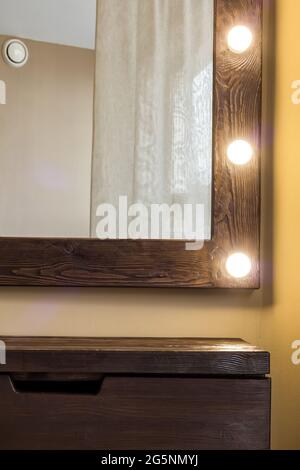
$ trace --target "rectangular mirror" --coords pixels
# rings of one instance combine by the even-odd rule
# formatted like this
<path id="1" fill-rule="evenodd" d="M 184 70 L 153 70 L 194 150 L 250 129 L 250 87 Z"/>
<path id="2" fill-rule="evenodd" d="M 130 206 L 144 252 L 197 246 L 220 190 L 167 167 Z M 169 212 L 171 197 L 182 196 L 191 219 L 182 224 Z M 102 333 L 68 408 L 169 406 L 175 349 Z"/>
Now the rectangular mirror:
<path id="1" fill-rule="evenodd" d="M 0 79 L 6 84 L 6 104 L 0 106 L 0 237 L 60 237 L 112 239 L 170 239 L 187 240 L 211 238 L 213 125 L 214 0 L 53 0 L 0 0 L 0 39 L 3 57 L 0 69 Z M 29 59 L 22 65 L 24 50 Z"/>
<path id="2" fill-rule="evenodd" d="M 51 286 L 93 286 L 225 288 L 258 288 L 260 284 L 260 181 L 262 70 L 262 30 L 263 0 L 0 0 L 0 285 Z"/>

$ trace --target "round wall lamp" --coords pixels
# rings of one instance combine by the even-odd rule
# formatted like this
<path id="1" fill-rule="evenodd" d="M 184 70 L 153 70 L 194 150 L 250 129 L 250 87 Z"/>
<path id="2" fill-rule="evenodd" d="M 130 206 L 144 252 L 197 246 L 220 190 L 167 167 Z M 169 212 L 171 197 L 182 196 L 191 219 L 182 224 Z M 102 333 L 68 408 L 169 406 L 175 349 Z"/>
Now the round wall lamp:
<path id="1" fill-rule="evenodd" d="M 27 63 L 29 56 L 28 48 L 21 40 L 17 39 L 10 39 L 3 44 L 2 53 L 4 61 L 10 66 L 19 68 L 24 66 Z"/>
<path id="2" fill-rule="evenodd" d="M 229 48 L 233 53 L 241 54 L 248 50 L 251 45 L 253 41 L 253 35 L 249 28 L 243 25 L 239 25 L 232 28 L 229 33 L 227 40 Z"/>
<path id="3" fill-rule="evenodd" d="M 252 147 L 247 141 L 243 140 L 235 140 L 228 146 L 227 151 L 227 156 L 228 158 L 233 164 L 238 165 L 244 165 L 246 164 L 252 159 L 253 155 L 253 149 Z"/>
<path id="4" fill-rule="evenodd" d="M 239 279 L 241 279 L 247 277 L 250 273 L 252 269 L 252 264 L 250 259 L 246 254 L 242 253 L 234 253 L 227 258 L 226 265 L 226 269 L 229 275 L 234 278 Z"/>

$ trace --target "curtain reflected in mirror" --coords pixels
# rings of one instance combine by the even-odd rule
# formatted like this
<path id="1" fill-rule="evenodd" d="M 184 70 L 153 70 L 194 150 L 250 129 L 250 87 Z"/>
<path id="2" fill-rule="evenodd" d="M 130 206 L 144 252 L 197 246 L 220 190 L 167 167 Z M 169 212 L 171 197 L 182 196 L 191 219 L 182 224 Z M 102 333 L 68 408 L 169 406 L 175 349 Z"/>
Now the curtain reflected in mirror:
<path id="1" fill-rule="evenodd" d="M 143 204 L 148 210 L 144 216 L 151 218 L 151 204 L 166 204 L 170 209 L 177 203 L 184 209 L 184 204 L 203 204 L 205 212 L 203 232 L 205 238 L 210 238 L 211 232 L 212 135 L 213 44 L 213 1 L 206 0 L 128 0 L 124 9 L 124 2 L 117 0 L 100 0 L 97 17 L 95 120 L 94 148 L 92 180 L 92 236 L 102 236 L 101 230 L 106 229 L 96 216 L 99 204 L 110 203 L 119 209 L 119 195 L 127 197 L 128 205 Z M 145 223 L 141 236 L 147 239 L 150 229 L 151 219 Z M 184 233 L 172 232 L 172 238 L 184 238 Z M 158 238 L 165 238 L 161 231 Z M 117 225 L 117 238 L 120 232 Z"/>

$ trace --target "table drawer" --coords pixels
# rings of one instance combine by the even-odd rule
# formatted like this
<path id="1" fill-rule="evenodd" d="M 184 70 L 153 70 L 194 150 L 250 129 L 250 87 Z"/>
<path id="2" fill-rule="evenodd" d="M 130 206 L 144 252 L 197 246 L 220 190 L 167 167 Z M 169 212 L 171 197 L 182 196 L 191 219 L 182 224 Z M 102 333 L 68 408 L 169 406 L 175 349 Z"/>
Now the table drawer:
<path id="1" fill-rule="evenodd" d="M 88 377 L 72 376 L 42 378 L 33 374 L 25 377 L 0 375 L 0 449 L 108 449 L 112 450 L 165 449 L 268 449 L 270 438 L 270 380 L 266 378 L 217 378 L 157 376 L 119 376 L 109 375 Z"/>

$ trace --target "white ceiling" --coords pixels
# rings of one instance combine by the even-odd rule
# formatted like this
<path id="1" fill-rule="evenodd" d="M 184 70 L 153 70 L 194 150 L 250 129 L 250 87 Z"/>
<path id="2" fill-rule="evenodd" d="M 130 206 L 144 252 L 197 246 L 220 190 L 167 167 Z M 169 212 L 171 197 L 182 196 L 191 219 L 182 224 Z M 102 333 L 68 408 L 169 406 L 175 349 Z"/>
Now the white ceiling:
<path id="1" fill-rule="evenodd" d="M 46 42 L 74 46 L 83 48 L 94 49 L 95 45 L 96 17 L 96 0 L 0 0 L 0 34 L 5 35 L 30 39 Z"/>

